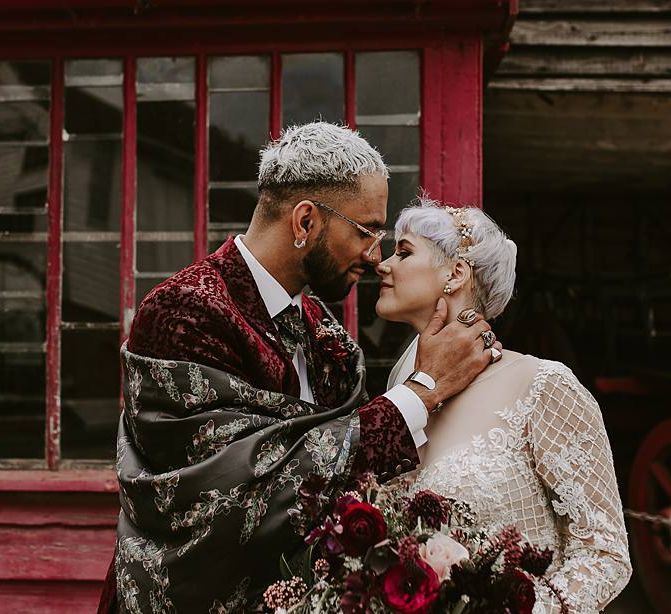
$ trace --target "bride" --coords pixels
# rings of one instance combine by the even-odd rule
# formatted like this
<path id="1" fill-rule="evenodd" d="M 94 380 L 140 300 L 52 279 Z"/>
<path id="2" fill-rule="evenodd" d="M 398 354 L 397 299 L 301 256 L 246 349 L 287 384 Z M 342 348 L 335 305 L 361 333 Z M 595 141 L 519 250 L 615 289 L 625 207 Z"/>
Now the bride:
<path id="1" fill-rule="evenodd" d="M 531 543 L 554 550 L 553 562 L 545 576 L 562 596 L 570 612 L 590 613 L 600 611 L 625 587 L 631 574 L 626 532 L 609 443 L 598 404 L 567 367 L 560 363 L 504 350 L 501 359 L 483 372 L 463 392 L 443 403 L 441 410 L 431 414 L 425 431 L 429 441 L 420 450 L 421 461 L 413 489 L 428 489 L 469 504 L 475 515 L 478 528 L 514 524 Z M 515 278 L 516 247 L 490 218 L 476 208 L 447 208 L 423 198 L 420 205 L 403 209 L 396 224 L 396 253 L 376 267 L 382 284 L 376 310 L 382 319 L 410 323 L 418 332 L 425 328 L 434 311 L 437 299 L 444 296 L 448 309 L 448 322 L 455 320 L 462 309 L 473 308 L 489 320 L 500 315 L 511 297 Z M 388 387 L 404 382 L 414 369 L 417 336 L 391 371 Z M 546 584 L 537 583 L 535 613 L 560 612 L 559 600 Z"/>

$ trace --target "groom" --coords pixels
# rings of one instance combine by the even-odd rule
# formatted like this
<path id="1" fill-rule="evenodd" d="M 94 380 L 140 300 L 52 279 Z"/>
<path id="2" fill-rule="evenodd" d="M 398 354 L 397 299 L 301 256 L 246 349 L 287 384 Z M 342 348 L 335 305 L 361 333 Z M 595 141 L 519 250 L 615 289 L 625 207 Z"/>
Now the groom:
<path id="1" fill-rule="evenodd" d="M 346 128 L 320 122 L 292 128 L 262 151 L 259 173 L 259 200 L 247 233 L 227 240 L 215 253 L 177 273 L 150 292 L 138 308 L 123 355 L 125 408 L 120 422 L 117 460 L 121 505 L 115 562 L 108 575 L 101 611 L 149 611 L 228 612 L 243 610 L 256 600 L 264 586 L 277 579 L 280 553 L 293 554 L 302 544 L 296 496 L 302 485 L 317 482 L 326 496 L 368 470 L 385 477 L 411 470 L 418 462 L 417 448 L 427 440 L 423 432 L 428 414 L 443 400 L 462 390 L 489 362 L 492 353 L 483 350 L 481 333 L 490 327 L 479 318 L 469 327 L 455 322 L 445 327 L 446 305 L 441 301 L 431 322 L 420 338 L 416 367 L 418 375 L 369 402 L 365 391 L 365 371 L 360 350 L 317 297 L 302 293 L 306 285 L 324 301 L 339 301 L 378 259 L 386 216 L 388 172 L 378 152 L 361 137 Z"/>

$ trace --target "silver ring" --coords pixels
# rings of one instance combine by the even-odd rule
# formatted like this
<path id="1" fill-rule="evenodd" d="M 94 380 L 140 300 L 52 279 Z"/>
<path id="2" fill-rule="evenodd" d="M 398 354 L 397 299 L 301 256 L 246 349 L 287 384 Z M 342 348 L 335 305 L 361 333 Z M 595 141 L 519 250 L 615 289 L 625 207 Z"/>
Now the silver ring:
<path id="1" fill-rule="evenodd" d="M 502 357 L 502 353 L 497 349 L 493 347 L 490 348 L 491 355 L 490 364 L 493 364 L 499 361 Z"/>
<path id="2" fill-rule="evenodd" d="M 484 344 L 484 348 L 485 350 L 492 347 L 497 339 L 495 335 L 492 330 L 488 330 L 482 332 L 480 336 L 482 337 Z"/>

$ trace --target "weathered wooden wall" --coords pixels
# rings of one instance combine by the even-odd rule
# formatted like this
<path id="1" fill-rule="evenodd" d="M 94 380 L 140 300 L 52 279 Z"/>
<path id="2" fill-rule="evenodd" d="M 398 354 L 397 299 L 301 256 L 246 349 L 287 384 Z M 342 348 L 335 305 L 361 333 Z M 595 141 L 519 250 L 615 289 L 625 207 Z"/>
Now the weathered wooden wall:
<path id="1" fill-rule="evenodd" d="M 535 190 L 596 189 L 615 182 L 637 189 L 655 190 L 669 187 L 671 171 L 671 0 L 523 0 L 511 37 L 511 48 L 487 88 L 484 107 L 485 187 L 490 190 Z"/>

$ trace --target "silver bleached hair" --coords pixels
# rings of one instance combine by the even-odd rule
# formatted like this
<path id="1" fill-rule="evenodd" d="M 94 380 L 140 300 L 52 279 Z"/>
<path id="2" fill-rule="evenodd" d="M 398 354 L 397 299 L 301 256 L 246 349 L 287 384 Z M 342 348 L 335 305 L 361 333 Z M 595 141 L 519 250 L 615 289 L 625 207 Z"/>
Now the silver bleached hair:
<path id="1" fill-rule="evenodd" d="M 390 176 L 379 152 L 355 131 L 342 126 L 320 121 L 288 128 L 284 130 L 278 139 L 269 143 L 261 152 L 258 180 L 259 190 L 290 188 L 294 186 L 355 187 L 360 176 L 379 173 L 386 177 Z"/>
<path id="2" fill-rule="evenodd" d="M 476 308 L 487 319 L 495 318 L 502 313 L 512 296 L 514 288 L 517 247 L 505 234 L 495 222 L 480 209 L 475 207 L 467 207 L 465 217 L 468 224 L 472 226 L 472 247 L 468 253 L 468 258 L 474 262 L 473 273 L 473 296 Z M 405 208 L 401 212 L 395 226 L 396 239 L 407 232 L 425 238 L 429 243 L 434 253 L 434 265 L 439 266 L 458 259 L 457 250 L 461 241 L 461 234 L 455 225 L 453 216 L 438 202 L 424 196 L 419 198 L 419 204 Z"/>

